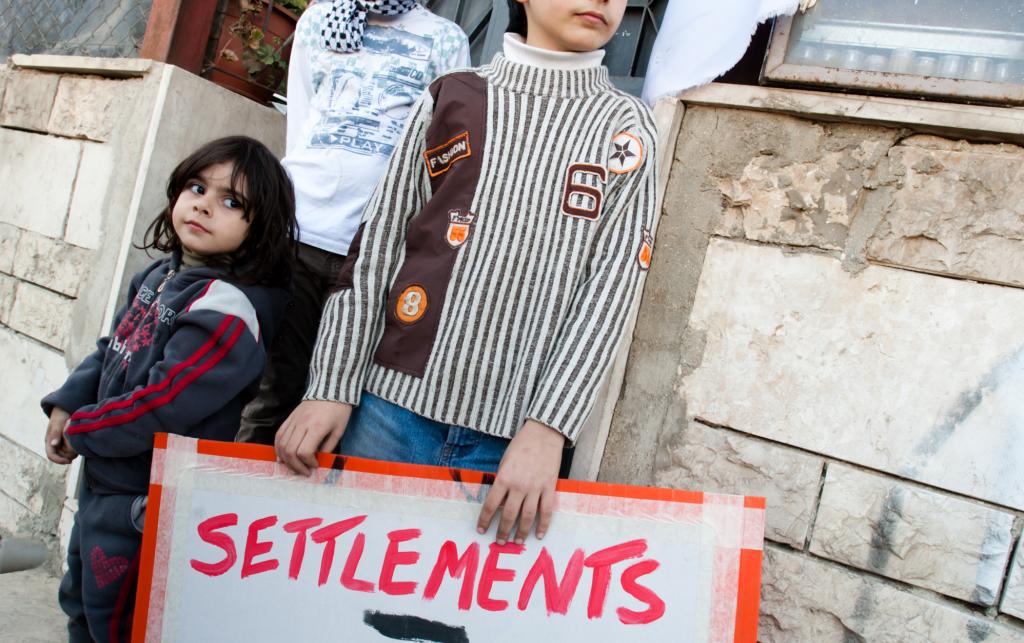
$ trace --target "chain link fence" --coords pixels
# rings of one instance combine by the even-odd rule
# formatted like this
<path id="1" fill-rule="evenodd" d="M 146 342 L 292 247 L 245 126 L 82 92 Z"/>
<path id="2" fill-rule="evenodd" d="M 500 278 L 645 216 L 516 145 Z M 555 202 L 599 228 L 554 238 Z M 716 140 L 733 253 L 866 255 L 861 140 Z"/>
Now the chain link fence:
<path id="1" fill-rule="evenodd" d="M 14 53 L 40 53 L 108 57 L 133 57 L 137 55 L 144 35 L 152 0 L 0 0 L 0 63 Z"/>

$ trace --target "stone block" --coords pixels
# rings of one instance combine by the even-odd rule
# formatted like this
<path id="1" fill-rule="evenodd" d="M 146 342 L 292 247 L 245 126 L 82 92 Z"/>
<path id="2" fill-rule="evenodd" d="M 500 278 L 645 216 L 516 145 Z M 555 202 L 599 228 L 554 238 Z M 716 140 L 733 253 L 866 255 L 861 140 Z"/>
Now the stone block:
<path id="1" fill-rule="evenodd" d="M 139 81 L 131 80 L 118 80 L 84 76 L 64 76 L 60 79 L 47 129 L 51 133 L 74 138 L 83 138 L 103 142 L 109 139 L 115 125 L 120 108 L 134 87 L 138 87 Z"/>
<path id="2" fill-rule="evenodd" d="M 709 244 L 688 331 L 704 338 L 703 353 L 695 370 L 683 379 L 680 388 L 689 416 L 758 436 L 1012 508 L 1024 510 L 1024 467 L 1020 467 L 1019 446 L 1024 439 L 1024 342 L 1024 291 L 875 266 L 851 276 L 836 259 L 820 255 L 786 253 L 779 249 L 716 238 Z"/>
<path id="3" fill-rule="evenodd" d="M 715 231 L 718 235 L 744 238 L 757 241 L 840 250 L 844 247 L 850 226 L 871 171 L 892 144 L 892 135 L 884 135 L 850 144 L 844 144 L 823 133 L 818 158 L 800 162 L 770 154 L 755 154 L 738 177 L 719 178 L 717 184 L 725 203 L 725 208 Z M 817 127 L 807 124 L 808 130 Z"/>
<path id="4" fill-rule="evenodd" d="M 81 151 L 81 142 L 14 130 L 0 129 L 0 147 L 3 151 L 3 157 L 0 161 L 0 185 L 5 186 L 5 198 L 0 201 L 0 223 L 6 223 L 55 238 L 62 238 Z"/>
<path id="5" fill-rule="evenodd" d="M 23 281 L 17 285 L 14 303 L 10 315 L 9 326 L 15 330 L 46 344 L 58 350 L 65 349 L 74 301 L 48 290 Z"/>
<path id="6" fill-rule="evenodd" d="M 875 261 L 943 274 L 1024 286 L 1024 181 L 1020 181 L 1020 168 L 1024 160 L 1024 149 L 1010 145 L 975 145 L 928 136 L 914 136 L 890 151 L 891 161 L 904 176 L 867 246 L 868 257 Z"/>
<path id="7" fill-rule="evenodd" d="M 68 370 L 62 355 L 8 329 L 0 326 L 0 353 L 4 360 L 3 386 L 0 386 L 0 406 L 3 410 L 4 422 L 0 424 L 0 434 L 44 458 L 43 439 L 47 422 L 38 402 L 46 394 L 60 387 L 67 378 Z"/>
<path id="8" fill-rule="evenodd" d="M 3 101 L 3 108 L 0 114 L 0 125 L 41 132 L 46 131 L 60 78 L 59 75 L 29 70 L 9 70 Z"/>
<path id="9" fill-rule="evenodd" d="M 19 241 L 12 274 L 22 279 L 72 297 L 77 296 L 82 280 L 89 273 L 90 264 L 94 259 L 94 252 L 32 232 L 24 232 Z"/>
<path id="10" fill-rule="evenodd" d="M 1007 588 L 1000 606 L 1000 611 L 1024 620 L 1024 537 L 1020 537 L 1018 542 L 1007 583 Z"/>
<path id="11" fill-rule="evenodd" d="M 0 272 L 11 274 L 13 269 L 14 260 L 17 244 L 20 234 L 20 230 L 12 225 L 0 223 Z"/>
<path id="12" fill-rule="evenodd" d="M 765 552 L 764 571 L 758 640 L 767 643 L 788 643 L 794 641 L 821 643 L 845 643 L 867 641 L 874 643 L 959 643 L 965 641 L 984 641 L 988 643 L 1007 643 L 1024 641 L 1024 630 L 977 616 L 954 606 L 916 595 L 869 576 L 855 574 L 842 567 L 807 556 L 770 547 Z"/>
<path id="13" fill-rule="evenodd" d="M 106 198 L 108 187 L 114 172 L 112 146 L 96 143 L 87 142 L 83 144 L 81 161 L 75 183 L 65 234 L 65 241 L 84 248 L 98 249 L 102 240 L 103 225 L 107 211 Z"/>
<path id="14" fill-rule="evenodd" d="M 5 437 L 0 436 L 0 489 L 4 493 L 36 514 L 40 514 L 55 510 L 63 504 L 65 469 L 49 461 L 45 458 L 18 445 Z"/>
<path id="15" fill-rule="evenodd" d="M 912 486 L 890 478 L 864 473 L 847 466 L 832 464 L 828 469 L 816 520 L 810 550 L 818 555 L 950 596 L 990 607 L 996 603 L 1012 545 L 1013 515 L 955 498 Z"/>
<path id="16" fill-rule="evenodd" d="M 8 275 L 0 273 L 0 323 L 8 324 L 11 309 L 14 301 L 16 288 L 18 280 Z"/>
<path id="17" fill-rule="evenodd" d="M 681 431 L 671 443 L 665 445 L 668 460 L 661 459 L 656 474 L 655 485 L 733 494 L 765 496 L 767 502 L 765 534 L 767 538 L 803 549 L 818 495 L 823 459 L 790 449 L 786 449 L 727 430 L 710 428 L 691 421 L 685 431 Z"/>

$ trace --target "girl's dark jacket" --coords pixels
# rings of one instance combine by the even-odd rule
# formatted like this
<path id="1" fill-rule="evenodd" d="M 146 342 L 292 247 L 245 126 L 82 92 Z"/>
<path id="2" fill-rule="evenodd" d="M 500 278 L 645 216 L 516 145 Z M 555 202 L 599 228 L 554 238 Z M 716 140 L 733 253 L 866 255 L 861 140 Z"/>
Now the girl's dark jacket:
<path id="1" fill-rule="evenodd" d="M 132 280 L 126 304 L 116 315 L 110 336 L 99 339 L 96 349 L 69 377 L 63 386 L 41 400 L 47 416 L 55 405 L 72 414 L 65 434 L 73 449 L 84 458 L 85 481 L 95 494 L 143 494 L 147 493 L 155 432 L 169 432 L 197 438 L 233 441 L 243 407 L 254 395 L 266 360 L 266 347 L 283 315 L 290 296 L 285 288 L 242 285 L 231 280 L 225 268 L 202 266 L 181 269 L 179 255 L 153 263 Z"/>

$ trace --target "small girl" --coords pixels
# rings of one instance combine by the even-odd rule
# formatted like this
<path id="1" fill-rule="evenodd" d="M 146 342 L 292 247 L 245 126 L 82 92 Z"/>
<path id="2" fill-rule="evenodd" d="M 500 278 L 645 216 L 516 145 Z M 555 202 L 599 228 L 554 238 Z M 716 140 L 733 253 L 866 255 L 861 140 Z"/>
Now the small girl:
<path id="1" fill-rule="evenodd" d="M 171 175 L 167 188 L 168 204 L 148 228 L 144 248 L 171 253 L 133 277 L 126 305 L 116 314 L 111 335 L 99 340 L 97 350 L 76 368 L 61 388 L 45 397 L 41 405 L 50 418 L 44 445 L 50 461 L 67 465 L 79 454 L 84 458 L 84 476 L 68 552 L 68 569 L 60 588 L 60 604 L 69 617 L 70 641 L 127 641 L 131 621 L 154 434 L 165 431 L 200 438 L 230 441 L 237 432 L 242 408 L 253 396 L 264 366 L 267 345 L 287 306 L 296 228 L 292 182 L 266 146 L 247 137 L 229 137 L 207 143 L 179 164 Z"/>

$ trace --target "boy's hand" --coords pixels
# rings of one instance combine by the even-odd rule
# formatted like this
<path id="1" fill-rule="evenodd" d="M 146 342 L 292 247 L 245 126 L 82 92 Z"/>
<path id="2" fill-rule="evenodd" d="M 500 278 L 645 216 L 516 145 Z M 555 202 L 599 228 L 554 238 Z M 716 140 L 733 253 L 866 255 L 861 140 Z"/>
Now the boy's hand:
<path id="1" fill-rule="evenodd" d="M 310 475 L 318 466 L 316 455 L 317 451 L 331 452 L 337 447 L 350 417 L 352 406 L 340 402 L 307 400 L 300 403 L 282 425 L 275 435 L 275 449 L 278 459 L 295 472 L 306 476 Z"/>
<path id="2" fill-rule="evenodd" d="M 45 451 L 49 460 L 58 464 L 65 465 L 69 464 L 77 455 L 65 438 L 64 431 L 71 415 L 66 411 L 58 407 L 54 407 L 50 413 L 48 425 L 45 436 Z"/>
<path id="3" fill-rule="evenodd" d="M 549 526 L 554 505 L 554 494 L 565 440 L 564 436 L 553 429 L 535 421 L 529 419 L 510 442 L 501 461 L 495 481 L 485 500 L 478 519 L 478 533 L 485 533 L 499 509 L 501 514 L 496 537 L 498 544 L 505 544 L 515 521 L 519 516 L 519 525 L 515 535 L 515 542 L 522 545 L 537 517 L 536 536 L 543 538 Z"/>

